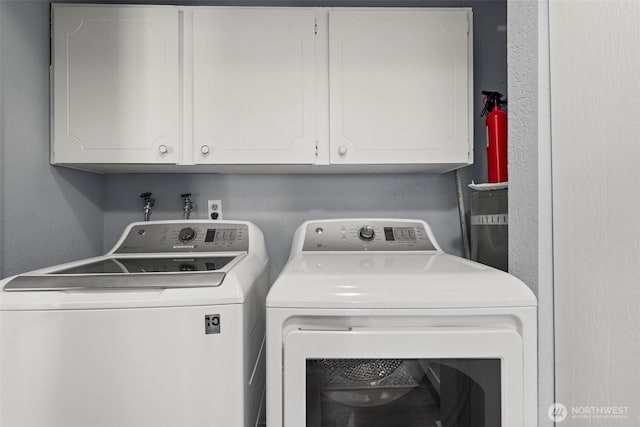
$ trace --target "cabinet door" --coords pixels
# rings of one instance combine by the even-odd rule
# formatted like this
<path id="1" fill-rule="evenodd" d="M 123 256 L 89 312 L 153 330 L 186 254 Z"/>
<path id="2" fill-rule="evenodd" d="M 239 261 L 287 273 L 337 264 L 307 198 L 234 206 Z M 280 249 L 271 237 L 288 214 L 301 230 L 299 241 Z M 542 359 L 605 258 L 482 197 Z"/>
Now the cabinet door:
<path id="1" fill-rule="evenodd" d="M 341 164 L 393 164 L 442 163 L 460 166 L 471 162 L 472 58 L 470 11 L 462 9 L 359 9 L 345 9 L 330 11 L 330 162 Z"/>
<path id="2" fill-rule="evenodd" d="M 194 59 L 194 162 L 224 164 L 309 164 L 315 161 L 315 51 L 314 9 L 260 8 L 197 8 L 194 13 L 193 51 Z"/>
<path id="3" fill-rule="evenodd" d="M 53 9 L 52 142 L 52 163 L 175 163 L 181 153 L 179 134 L 179 29 L 178 9 L 170 7 L 97 6 L 56 5 Z"/>

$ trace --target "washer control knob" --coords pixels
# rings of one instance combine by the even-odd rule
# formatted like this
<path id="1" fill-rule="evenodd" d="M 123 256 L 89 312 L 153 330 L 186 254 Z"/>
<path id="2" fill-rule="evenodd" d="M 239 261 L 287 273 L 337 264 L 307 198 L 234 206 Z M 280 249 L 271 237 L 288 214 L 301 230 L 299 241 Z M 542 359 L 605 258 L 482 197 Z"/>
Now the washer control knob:
<path id="1" fill-rule="evenodd" d="M 165 145 L 160 145 L 158 148 L 160 154 L 166 154 L 168 151 L 168 147 Z"/>
<path id="2" fill-rule="evenodd" d="M 359 229 L 358 234 L 359 238 L 364 241 L 370 241 L 374 240 L 375 234 L 374 228 L 368 225 L 365 225 Z"/>
<path id="3" fill-rule="evenodd" d="M 346 145 L 340 145 L 338 149 L 338 152 L 340 156 L 345 156 L 347 153 L 348 149 Z"/>
<path id="4" fill-rule="evenodd" d="M 189 227 L 186 227 L 181 229 L 178 236 L 180 241 L 184 242 L 188 242 L 192 240 L 196 237 L 196 232 L 193 228 Z"/>
<path id="5" fill-rule="evenodd" d="M 210 149 L 208 145 L 202 145 L 201 148 L 201 153 L 204 155 L 208 155 L 210 153 Z"/>

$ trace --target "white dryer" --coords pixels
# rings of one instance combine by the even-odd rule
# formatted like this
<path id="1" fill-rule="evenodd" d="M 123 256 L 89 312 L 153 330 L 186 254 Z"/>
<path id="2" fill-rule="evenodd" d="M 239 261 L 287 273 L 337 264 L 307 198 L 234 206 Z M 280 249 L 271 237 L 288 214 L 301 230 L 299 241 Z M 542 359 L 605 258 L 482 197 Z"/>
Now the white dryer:
<path id="1" fill-rule="evenodd" d="M 256 425 L 264 393 L 264 302 L 268 287 L 268 259 L 262 232 L 252 223 L 237 221 L 209 221 L 191 220 L 142 222 L 129 225 L 114 248 L 106 255 L 23 274 L 0 281 L 0 425 L 4 427 L 180 427 L 247 427 Z"/>
<path id="2" fill-rule="evenodd" d="M 524 283 L 504 272 L 458 257 L 442 253 L 427 223 L 416 220 L 379 219 L 312 220 L 301 225 L 295 233 L 289 261 L 267 295 L 267 427 L 536 427 L 537 422 L 536 298 Z"/>

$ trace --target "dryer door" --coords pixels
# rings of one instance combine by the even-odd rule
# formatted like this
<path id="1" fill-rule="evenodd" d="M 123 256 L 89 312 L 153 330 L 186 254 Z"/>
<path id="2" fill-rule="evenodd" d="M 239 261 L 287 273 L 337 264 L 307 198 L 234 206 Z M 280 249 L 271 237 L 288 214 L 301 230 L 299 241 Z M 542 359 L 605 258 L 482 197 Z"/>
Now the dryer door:
<path id="1" fill-rule="evenodd" d="M 523 385 L 522 340 L 517 331 L 511 329 L 442 327 L 422 330 L 401 329 L 295 330 L 286 335 L 284 345 L 284 427 L 319 427 L 323 426 L 348 427 L 432 427 L 507 427 L 523 425 Z"/>

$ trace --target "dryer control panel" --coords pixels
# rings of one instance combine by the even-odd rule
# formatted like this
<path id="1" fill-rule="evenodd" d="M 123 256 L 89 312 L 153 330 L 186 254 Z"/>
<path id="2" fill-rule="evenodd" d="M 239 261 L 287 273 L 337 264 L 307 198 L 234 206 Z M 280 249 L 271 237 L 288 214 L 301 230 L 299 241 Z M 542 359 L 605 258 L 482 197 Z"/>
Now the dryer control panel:
<path id="1" fill-rule="evenodd" d="M 249 238 L 247 225 L 219 222 L 215 221 L 205 222 L 186 221 L 184 222 L 162 223 L 140 223 L 132 227 L 118 248 L 114 253 L 156 253 L 179 252 L 231 252 L 248 251 Z"/>
<path id="2" fill-rule="evenodd" d="M 302 251 L 427 251 L 438 250 L 423 223 L 415 221 L 369 220 L 346 220 L 341 222 L 331 221 L 317 221 L 309 222 L 306 226 Z"/>

